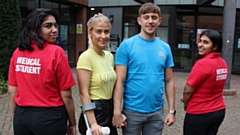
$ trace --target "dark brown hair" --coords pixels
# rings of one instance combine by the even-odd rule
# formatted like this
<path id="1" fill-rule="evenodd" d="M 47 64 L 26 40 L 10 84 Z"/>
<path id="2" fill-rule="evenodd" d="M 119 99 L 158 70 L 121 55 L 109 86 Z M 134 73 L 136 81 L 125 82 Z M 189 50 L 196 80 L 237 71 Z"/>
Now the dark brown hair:
<path id="1" fill-rule="evenodd" d="M 58 17 L 57 13 L 54 10 L 50 9 L 38 8 L 34 10 L 27 16 L 25 25 L 22 30 L 19 37 L 18 42 L 18 48 L 22 51 L 27 50 L 31 52 L 34 50 L 32 46 L 31 47 L 31 42 L 34 41 L 36 45 L 37 45 L 39 49 L 43 49 L 44 48 L 43 44 L 44 45 L 46 41 L 43 38 L 39 37 L 39 35 L 41 28 L 42 23 L 47 19 L 47 17 L 52 15 L 55 19 L 57 23 L 58 21 Z"/>
<path id="2" fill-rule="evenodd" d="M 143 14 L 150 13 L 158 13 L 159 16 L 161 16 L 161 11 L 160 7 L 153 3 L 149 2 L 145 3 L 139 8 L 139 16 Z"/>
<path id="3" fill-rule="evenodd" d="M 204 31 L 203 31 L 200 36 L 201 37 L 204 35 L 208 37 L 212 42 L 213 43 L 213 47 L 217 46 L 217 49 L 213 52 L 221 53 L 222 49 L 222 38 L 221 34 L 217 31 L 212 29 L 208 29 Z"/>

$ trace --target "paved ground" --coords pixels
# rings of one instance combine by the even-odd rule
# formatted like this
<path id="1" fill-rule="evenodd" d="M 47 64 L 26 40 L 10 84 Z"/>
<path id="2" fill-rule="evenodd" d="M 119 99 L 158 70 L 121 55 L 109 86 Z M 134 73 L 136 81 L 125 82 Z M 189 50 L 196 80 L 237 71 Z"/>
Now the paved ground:
<path id="1" fill-rule="evenodd" d="M 231 89 L 235 89 L 237 90 L 237 94 L 233 96 L 226 96 L 224 97 L 227 107 L 226 116 L 219 130 L 218 135 L 240 135 L 240 81 L 240 76 L 238 75 L 232 75 L 231 78 L 231 86 L 230 84 Z M 163 133 L 163 135 L 182 135 L 183 121 L 185 112 L 184 112 L 182 103 L 180 101 L 181 94 L 187 77 L 189 73 L 175 72 L 174 73 L 175 78 L 176 96 L 176 105 L 177 113 L 176 115 L 177 121 L 173 126 L 169 127 L 165 126 Z M 9 109 L 8 96 L 7 94 L 0 96 L 0 135 L 13 135 L 12 123 L 12 119 L 10 115 Z M 73 89 L 73 96 L 75 101 L 76 113 L 76 119 L 78 120 L 80 113 L 80 109 L 81 103 L 79 97 L 77 84 Z M 73 70 L 73 74 L 76 80 L 75 72 L 74 68 Z M 167 103 L 165 107 L 165 112 L 167 112 Z M 119 129 L 119 134 L 121 135 L 121 129 Z"/>

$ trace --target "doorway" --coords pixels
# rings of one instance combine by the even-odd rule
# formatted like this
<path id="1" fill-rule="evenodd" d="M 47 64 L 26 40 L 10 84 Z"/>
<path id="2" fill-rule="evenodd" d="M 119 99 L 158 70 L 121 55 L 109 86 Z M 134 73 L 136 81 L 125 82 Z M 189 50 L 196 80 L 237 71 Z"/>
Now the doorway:
<path id="1" fill-rule="evenodd" d="M 173 50 L 174 64 L 175 62 L 174 70 L 177 71 L 189 72 L 191 69 L 197 56 L 195 55 L 196 53 L 196 31 L 195 26 L 197 25 L 196 22 L 197 10 L 193 8 L 181 7 L 177 7 L 175 10 L 175 16 L 176 14 L 175 23 L 175 28 L 171 30 L 174 34 L 173 40 L 175 41 L 172 45 Z"/>
<path id="2" fill-rule="evenodd" d="M 173 69 L 175 70 L 173 71 L 190 72 L 192 68 L 192 67 L 198 58 L 198 48 L 197 50 L 198 35 L 200 35 L 203 30 L 208 29 L 213 29 L 218 31 L 221 33 L 222 28 L 223 12 L 223 8 L 217 7 L 209 7 L 193 6 L 189 7 L 183 6 L 178 6 L 180 7 L 175 7 L 174 13 L 175 19 L 171 21 L 175 21 L 174 26 L 174 27 L 171 31 L 171 33 L 173 33 L 170 38 L 174 41 L 171 45 L 173 53 L 174 61 L 175 65 Z"/>

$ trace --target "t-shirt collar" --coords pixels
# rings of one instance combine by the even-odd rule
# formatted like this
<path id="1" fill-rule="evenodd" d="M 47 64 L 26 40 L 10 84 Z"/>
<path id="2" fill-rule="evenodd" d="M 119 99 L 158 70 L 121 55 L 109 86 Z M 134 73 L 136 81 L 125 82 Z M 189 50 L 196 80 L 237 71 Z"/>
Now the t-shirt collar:
<path id="1" fill-rule="evenodd" d="M 220 57 L 220 53 L 217 53 L 213 52 L 209 54 L 208 53 L 205 57 L 204 55 L 204 58 L 213 58 Z"/>

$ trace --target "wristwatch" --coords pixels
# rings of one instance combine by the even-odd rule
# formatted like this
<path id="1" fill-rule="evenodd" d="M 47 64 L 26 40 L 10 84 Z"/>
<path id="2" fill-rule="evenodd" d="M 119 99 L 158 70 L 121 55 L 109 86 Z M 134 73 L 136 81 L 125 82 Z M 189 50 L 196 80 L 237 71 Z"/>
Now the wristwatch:
<path id="1" fill-rule="evenodd" d="M 176 114 L 176 110 L 169 110 L 169 113 L 175 115 Z"/>

